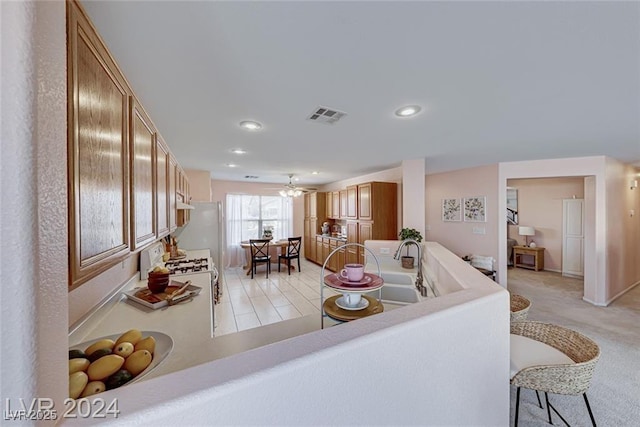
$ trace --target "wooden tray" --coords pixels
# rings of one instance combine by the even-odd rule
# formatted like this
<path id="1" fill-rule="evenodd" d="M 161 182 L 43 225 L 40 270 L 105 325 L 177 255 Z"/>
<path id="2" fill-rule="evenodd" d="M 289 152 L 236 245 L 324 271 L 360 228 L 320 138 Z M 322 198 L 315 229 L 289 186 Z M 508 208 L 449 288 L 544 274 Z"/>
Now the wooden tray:
<path id="1" fill-rule="evenodd" d="M 383 312 L 384 310 L 383 304 L 376 299 L 366 295 L 361 296 L 369 301 L 369 305 L 367 308 L 360 310 L 345 310 L 340 308 L 336 305 L 335 301 L 343 295 L 337 295 L 326 299 L 323 304 L 323 308 L 326 314 L 335 319 L 341 321 L 349 321 L 358 319 Z"/>
<path id="2" fill-rule="evenodd" d="M 185 284 L 183 282 L 171 281 L 169 286 L 165 290 L 164 292 L 154 294 L 147 288 L 135 288 L 123 293 L 130 299 L 145 306 L 153 309 L 157 309 L 168 305 L 167 299 L 171 293 L 177 290 Z M 186 289 L 184 293 L 191 293 L 191 297 L 199 294 L 202 288 L 191 284 Z"/>

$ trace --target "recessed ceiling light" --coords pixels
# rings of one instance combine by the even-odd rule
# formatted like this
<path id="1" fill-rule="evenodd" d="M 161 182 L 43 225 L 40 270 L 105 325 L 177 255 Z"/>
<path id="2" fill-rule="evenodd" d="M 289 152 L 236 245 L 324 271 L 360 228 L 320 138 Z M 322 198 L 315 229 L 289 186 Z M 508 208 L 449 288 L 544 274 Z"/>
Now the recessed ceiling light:
<path id="1" fill-rule="evenodd" d="M 230 151 L 233 152 L 231 153 L 237 154 L 239 155 L 247 153 L 246 152 L 246 151 L 242 149 L 234 149 Z"/>
<path id="2" fill-rule="evenodd" d="M 317 171 L 312 171 L 312 173 L 311 171 L 312 175 L 317 175 L 320 173 Z"/>
<path id="3" fill-rule="evenodd" d="M 238 166 L 235 164 L 230 163 L 226 164 L 227 167 L 234 168 Z"/>
<path id="4" fill-rule="evenodd" d="M 253 121 L 243 121 L 239 123 L 240 127 L 241 127 L 247 130 L 254 131 L 260 130 L 262 126 L 259 122 Z"/>
<path id="5" fill-rule="evenodd" d="M 400 117 L 409 117 L 413 116 L 417 114 L 421 111 L 421 107 L 417 105 L 412 105 L 408 106 L 402 107 L 397 110 L 396 110 L 395 114 Z"/>

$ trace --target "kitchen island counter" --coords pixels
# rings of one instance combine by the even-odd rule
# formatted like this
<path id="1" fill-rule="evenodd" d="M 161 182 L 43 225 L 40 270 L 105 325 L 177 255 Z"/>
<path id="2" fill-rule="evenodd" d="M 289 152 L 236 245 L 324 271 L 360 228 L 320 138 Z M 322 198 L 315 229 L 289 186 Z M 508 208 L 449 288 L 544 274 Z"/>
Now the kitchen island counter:
<path id="1" fill-rule="evenodd" d="M 132 280 L 119 289 L 106 303 L 96 309 L 78 326 L 69 335 L 69 346 L 110 335 L 120 334 L 132 329 L 161 332 L 170 336 L 173 341 L 173 348 L 167 358 L 147 375 L 145 379 L 151 378 L 185 368 L 211 359 L 207 354 L 206 346 L 211 343 L 213 336 L 213 312 L 212 282 L 210 273 L 196 273 L 171 276 L 171 280 L 183 283 L 189 280 L 196 286 L 203 289 L 189 301 L 181 302 L 175 305 L 152 309 L 127 298 L 122 292 L 138 288 L 146 288 L 148 280 Z M 209 250 L 187 251 L 187 256 L 191 258 L 209 257 Z M 205 353 L 204 360 L 201 353 Z"/>
<path id="2" fill-rule="evenodd" d="M 110 335 L 120 334 L 134 328 L 143 331 L 155 331 L 165 333 L 172 338 L 174 346 L 171 352 L 165 360 L 143 378 L 141 382 L 167 374 L 185 369 L 279 341 L 320 329 L 317 315 L 309 315 L 217 337 L 214 336 L 211 286 L 203 285 L 203 277 L 207 278 L 208 274 L 201 274 L 180 275 L 176 280 L 181 281 L 192 280 L 193 284 L 202 288 L 201 292 L 190 301 L 153 310 L 128 299 L 122 292 L 138 287 L 146 287 L 146 280 L 135 280 L 126 284 L 105 304 L 94 310 L 88 318 L 69 335 L 70 347 L 79 343 Z M 187 251 L 187 257 L 203 257 L 208 256 L 200 251 Z"/>

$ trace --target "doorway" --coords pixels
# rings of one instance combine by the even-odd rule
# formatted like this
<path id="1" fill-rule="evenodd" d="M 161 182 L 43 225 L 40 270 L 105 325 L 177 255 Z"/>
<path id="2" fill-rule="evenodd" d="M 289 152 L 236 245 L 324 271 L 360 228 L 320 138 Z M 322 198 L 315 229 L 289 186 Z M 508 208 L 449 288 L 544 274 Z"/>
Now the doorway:
<path id="1" fill-rule="evenodd" d="M 572 277 L 583 277 L 584 273 L 584 199 L 565 199 L 563 202 L 563 211 L 562 248 L 562 275 Z"/>
<path id="2" fill-rule="evenodd" d="M 581 158 L 579 159 L 561 159 L 515 162 L 500 163 L 498 176 L 498 209 L 502 212 L 506 211 L 507 180 L 516 179 L 559 177 L 583 177 L 584 183 L 584 275 L 583 300 L 595 305 L 606 305 L 606 283 L 605 279 L 606 267 L 602 259 L 596 256 L 596 249 L 603 244 L 606 234 L 606 230 L 602 225 L 605 219 L 606 209 L 604 194 L 605 172 L 604 163 L 597 158 Z M 498 281 L 502 286 L 507 287 L 507 220 L 501 222 L 498 232 Z M 519 222 L 523 224 L 522 217 L 523 213 L 522 198 L 519 198 Z"/>

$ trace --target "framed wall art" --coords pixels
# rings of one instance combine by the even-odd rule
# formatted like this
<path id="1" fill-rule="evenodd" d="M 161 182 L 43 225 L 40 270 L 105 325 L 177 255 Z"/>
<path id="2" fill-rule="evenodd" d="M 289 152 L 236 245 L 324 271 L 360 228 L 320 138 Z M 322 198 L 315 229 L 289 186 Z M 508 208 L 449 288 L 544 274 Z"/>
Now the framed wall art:
<path id="1" fill-rule="evenodd" d="M 470 197 L 464 199 L 464 222 L 486 222 L 486 196 L 480 196 L 478 197 Z"/>
<path id="2" fill-rule="evenodd" d="M 449 222 L 461 221 L 461 204 L 460 199 L 456 198 L 449 198 L 445 199 L 442 199 L 442 221 Z"/>
<path id="3" fill-rule="evenodd" d="M 518 190 L 515 188 L 507 187 L 507 219 L 508 224 L 512 224 L 517 225 L 518 223 Z"/>

